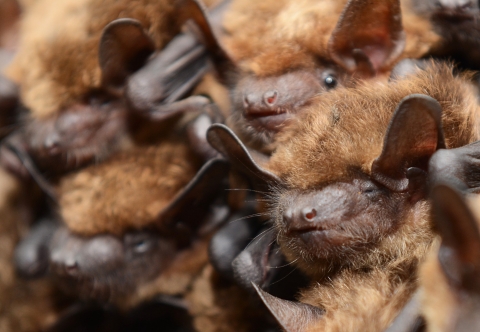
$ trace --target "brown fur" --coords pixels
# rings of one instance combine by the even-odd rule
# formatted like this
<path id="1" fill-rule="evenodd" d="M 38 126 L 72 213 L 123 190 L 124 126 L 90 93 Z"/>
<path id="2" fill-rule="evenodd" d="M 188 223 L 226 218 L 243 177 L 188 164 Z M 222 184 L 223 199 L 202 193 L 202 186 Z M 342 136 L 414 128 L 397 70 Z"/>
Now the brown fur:
<path id="1" fill-rule="evenodd" d="M 321 1 L 310 0 L 292 1 L 270 1 L 254 2 L 250 0 L 236 0 L 232 4 L 224 20 L 225 35 L 222 41 L 226 49 L 238 66 L 236 86 L 232 94 L 234 101 L 234 110 L 226 122 L 249 147 L 268 154 L 275 150 L 277 144 L 275 140 L 276 132 L 256 128 L 256 125 L 243 114 L 245 110 L 242 105 L 244 99 L 242 82 L 252 77 L 255 80 L 280 77 L 288 72 L 300 75 L 296 70 L 304 70 L 309 73 L 314 73 L 318 70 L 332 69 L 338 86 L 355 86 L 358 78 L 363 76 L 359 71 L 352 72 L 336 61 L 328 46 L 331 36 L 348 1 L 325 0 Z M 419 58 L 426 54 L 437 41 L 438 37 L 427 19 L 422 18 L 412 12 L 408 6 L 402 6 L 403 28 L 406 36 L 405 49 L 393 61 L 377 72 L 372 79 L 383 80 L 387 79 L 393 66 L 402 58 Z M 290 105 L 279 104 L 276 112 L 296 115 L 305 109 L 304 100 L 297 100 L 292 110 Z M 258 83 L 257 89 L 267 91 L 272 88 L 267 85 L 263 87 Z M 328 90 L 317 87 L 316 93 L 322 94 Z M 308 88 L 304 87 L 300 90 L 307 92 Z M 292 96 L 296 96 L 299 92 L 292 92 Z M 299 76 L 296 80 L 304 80 Z M 288 95 L 280 90 L 280 94 Z"/>
<path id="2" fill-rule="evenodd" d="M 227 34 L 224 40 L 225 46 L 234 59 L 240 62 L 244 70 L 250 71 L 259 76 L 263 76 L 279 74 L 293 68 L 314 66 L 317 58 L 328 58 L 327 49 L 327 43 L 342 11 L 347 1 L 326 0 L 322 1 L 309 0 L 295 1 L 265 1 L 237 0 L 232 3 L 231 10 L 227 13 L 223 23 Z M 403 23 L 407 38 L 406 47 L 402 57 L 407 58 L 418 58 L 425 54 L 438 39 L 428 21 L 417 16 L 405 6 L 402 7 Z"/>
<path id="3" fill-rule="evenodd" d="M 397 82 L 388 83 L 364 83 L 354 89 L 340 89 L 334 93 L 323 95 L 312 101 L 311 106 L 296 124 L 289 127 L 279 139 L 281 149 L 272 156 L 268 168 L 281 177 L 290 187 L 302 189 L 313 188 L 322 182 L 349 177 L 349 171 L 344 165 L 354 165 L 368 174 L 370 170 L 371 162 L 380 154 L 387 126 L 399 101 L 409 94 L 422 93 L 437 99 L 443 108 L 443 124 L 447 147 L 452 148 L 463 146 L 478 139 L 478 118 L 479 112 L 474 88 L 464 77 L 454 77 L 451 66 L 440 63 L 431 63 L 432 67 Z M 320 153 L 329 163 L 318 163 Z M 377 119 L 374 125 L 370 119 Z"/>
<path id="4" fill-rule="evenodd" d="M 103 28 L 114 19 L 126 17 L 139 20 L 153 39 L 158 49 L 164 46 L 180 29 L 177 19 L 179 15 L 172 15 L 174 0 L 153 1 L 144 0 L 140 2 L 104 0 L 100 1 L 86 0 L 53 1 L 49 0 L 38 0 L 28 8 L 21 26 L 22 34 L 19 51 L 8 73 L 21 85 L 21 95 L 24 102 L 31 110 L 33 117 L 45 118 L 76 103 L 83 103 L 93 89 L 100 87 L 100 68 L 98 62 L 98 45 Z"/>
<path id="5" fill-rule="evenodd" d="M 365 83 L 356 89 L 340 89 L 312 102 L 312 107 L 281 135 L 279 147 L 272 157 L 267 167 L 281 178 L 289 189 L 273 188 L 277 198 L 296 190 L 307 192 L 326 185 L 351 179 L 360 171 L 370 175 L 373 160 L 380 155 L 386 130 L 398 102 L 407 95 L 414 93 L 427 94 L 438 100 L 443 108 L 443 124 L 447 147 L 452 148 L 462 146 L 478 139 L 478 127 L 477 122 L 479 109 L 472 88 L 463 77 L 455 77 L 449 65 L 432 63 L 430 68 L 389 84 Z M 336 263 L 318 261 L 290 243 L 288 236 L 280 225 L 282 218 L 273 200 L 272 216 L 280 231 L 277 240 L 288 258 L 313 277 L 317 284 L 302 294 L 301 300 L 326 309 L 326 317 L 318 322 L 324 331 L 362 330 L 358 325 L 369 324 L 367 330 L 381 330 L 387 327 L 415 288 L 415 272 L 417 264 L 424 258 L 433 239 L 428 214 L 430 205 L 423 199 L 403 207 L 401 222 L 362 253 Z"/>
<path id="6" fill-rule="evenodd" d="M 92 165 L 63 177 L 58 185 L 60 212 L 62 219 L 73 232 L 85 235 L 92 235 L 106 232 L 116 234 L 122 234 L 129 229 L 140 229 L 149 225 L 154 222 L 157 216 L 171 201 L 174 196 L 192 179 L 200 165 L 200 161 L 194 157 L 191 149 L 178 137 L 170 137 L 170 141 L 154 146 L 139 146 L 112 156 L 109 160 L 97 165 Z"/>
<path id="7" fill-rule="evenodd" d="M 194 326 L 197 331 L 208 332 L 227 332 L 242 331 L 246 332 L 250 331 L 263 330 L 265 327 L 267 314 L 265 310 L 259 306 L 258 302 L 252 301 L 249 294 L 235 284 L 222 280 L 216 273 L 210 264 L 205 266 L 201 274 L 196 279 L 191 289 L 186 298 L 190 306 L 189 310 L 194 319 Z"/>

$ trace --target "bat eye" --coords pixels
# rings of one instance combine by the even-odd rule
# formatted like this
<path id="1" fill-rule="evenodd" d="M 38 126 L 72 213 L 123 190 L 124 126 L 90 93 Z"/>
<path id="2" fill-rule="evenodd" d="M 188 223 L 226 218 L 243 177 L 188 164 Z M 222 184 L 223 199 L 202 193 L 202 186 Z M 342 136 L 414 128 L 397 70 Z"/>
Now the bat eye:
<path id="1" fill-rule="evenodd" d="M 370 183 L 365 184 L 362 189 L 362 193 L 366 195 L 368 197 L 372 199 L 374 199 L 378 197 L 382 192 L 382 189 L 381 189 L 376 185 L 375 184 L 370 182 Z"/>
<path id="2" fill-rule="evenodd" d="M 127 247 L 131 248 L 132 251 L 137 254 L 143 254 L 149 251 L 154 245 L 154 239 L 147 233 L 139 233 L 137 234 L 131 234 L 127 235 L 125 240 Z"/>
<path id="3" fill-rule="evenodd" d="M 141 241 L 136 242 L 133 247 L 133 250 L 137 253 L 144 253 L 148 251 L 150 247 L 150 245 L 149 241 L 145 240 L 141 240 Z"/>
<path id="4" fill-rule="evenodd" d="M 326 85 L 328 89 L 332 89 L 336 87 L 337 85 L 337 81 L 335 77 L 331 75 L 329 75 L 324 79 L 325 85 Z"/>

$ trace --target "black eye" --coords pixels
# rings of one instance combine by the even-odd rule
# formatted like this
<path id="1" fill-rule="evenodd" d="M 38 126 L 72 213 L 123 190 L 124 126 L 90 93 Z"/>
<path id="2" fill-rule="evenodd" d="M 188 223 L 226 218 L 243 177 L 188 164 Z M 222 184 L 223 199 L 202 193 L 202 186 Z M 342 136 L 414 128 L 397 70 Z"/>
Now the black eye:
<path id="1" fill-rule="evenodd" d="M 88 102 L 91 106 L 96 107 L 103 107 L 107 106 L 112 102 L 112 98 L 109 96 L 108 95 L 97 92 L 98 93 L 92 93 L 88 98 Z"/>
<path id="2" fill-rule="evenodd" d="M 371 182 L 369 182 L 364 185 L 361 192 L 371 199 L 376 199 L 383 191 L 375 184 Z"/>
<path id="3" fill-rule="evenodd" d="M 328 89 L 332 89 L 336 87 L 337 85 L 337 81 L 335 77 L 331 75 L 328 75 L 324 80 L 325 84 Z"/>
<path id="4" fill-rule="evenodd" d="M 137 254 L 143 254 L 151 250 L 154 246 L 155 241 L 153 237 L 147 233 L 139 233 L 127 234 L 125 238 L 125 245 L 133 252 Z"/>
<path id="5" fill-rule="evenodd" d="M 151 245 L 150 241 L 146 240 L 140 240 L 133 244 L 133 248 L 134 252 L 139 253 L 144 253 L 148 251 L 150 249 Z"/>

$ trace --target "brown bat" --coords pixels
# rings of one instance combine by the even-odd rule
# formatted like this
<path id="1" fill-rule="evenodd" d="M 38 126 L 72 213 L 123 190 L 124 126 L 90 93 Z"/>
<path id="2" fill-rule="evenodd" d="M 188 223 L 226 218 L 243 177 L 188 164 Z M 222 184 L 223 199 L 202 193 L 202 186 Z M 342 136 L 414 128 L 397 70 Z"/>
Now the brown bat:
<path id="1" fill-rule="evenodd" d="M 478 60 L 480 53 L 480 25 L 479 20 L 480 16 L 479 5 L 478 1 L 468 0 L 433 0 L 419 1 L 407 0 L 406 3 L 408 5 L 420 15 L 430 20 L 441 38 L 438 44 L 434 45 L 430 53 L 436 56 L 454 59 L 458 62 L 461 67 L 478 70 L 480 67 Z"/>
<path id="2" fill-rule="evenodd" d="M 107 158 L 110 152 L 121 150 L 132 138 L 126 133 L 133 132 L 134 140 L 146 140 L 144 133 L 138 138 L 137 123 L 152 120 L 151 114 L 158 120 L 186 110 L 201 108 L 210 102 L 207 98 L 198 96 L 175 103 L 189 92 L 205 70 L 206 54 L 193 36 L 179 35 L 164 53 L 158 51 L 178 33 L 185 17 L 180 10 L 183 1 L 171 1 L 135 3 L 128 2 L 92 1 L 81 1 L 63 2 L 59 7 L 49 1 L 38 1 L 30 7 L 23 22 L 24 34 L 20 48 L 13 64 L 9 69 L 9 75 L 19 82 L 23 101 L 31 111 L 23 133 L 26 148 L 32 155 L 39 168 L 53 173 L 67 170 Z M 138 90 L 138 84 L 153 81 L 152 71 L 163 70 L 150 86 L 151 90 L 144 89 L 146 108 L 139 104 L 138 97 L 124 99 L 124 88 L 134 92 Z M 102 31 L 107 23 L 117 17 L 131 17 L 110 24 Z M 147 69 L 147 74 L 141 71 L 136 75 L 132 75 L 144 65 Z M 126 80 L 132 76 L 133 87 L 128 87 Z M 64 28 L 54 22 L 68 22 Z M 128 112 L 137 106 L 136 113 Z M 161 126 L 153 131 L 161 132 Z M 52 52 L 44 51 L 47 46 Z M 152 96 L 147 91 L 155 91 Z"/>
<path id="3" fill-rule="evenodd" d="M 413 19 L 411 12 L 406 13 L 403 23 L 399 1 L 365 1 L 361 0 L 345 1 L 285 1 L 273 4 L 246 0 L 238 0 L 232 2 L 225 15 L 223 33 L 216 44 L 227 57 L 213 62 L 220 65 L 219 73 L 223 82 L 230 87 L 232 99 L 232 116 L 227 122 L 247 145 L 257 150 L 269 153 L 274 149 L 274 136 L 297 114 L 308 106 L 307 101 L 314 95 L 321 94 L 341 86 L 353 86 L 358 79 L 386 79 L 393 65 L 403 57 L 417 58 L 423 55 L 436 40 L 436 35 L 429 29 L 427 20 Z"/>
<path id="4" fill-rule="evenodd" d="M 281 135 L 278 148 L 264 168 L 260 167 L 229 129 L 216 124 L 207 132 L 210 143 L 242 171 L 264 184 L 270 201 L 268 212 L 276 232 L 276 240 L 287 258 L 312 278 L 313 285 L 303 291 L 298 304 L 273 298 L 259 289 L 259 294 L 283 328 L 289 331 L 352 331 L 362 330 L 381 331 L 388 326 L 415 290 L 417 265 L 423 259 L 434 238 L 429 225 L 426 184 L 429 159 L 437 149 L 459 147 L 478 139 L 477 122 L 479 111 L 473 87 L 468 82 L 469 77 L 455 77 L 449 65 L 432 63 L 425 69 L 386 84 L 363 84 L 354 89 L 339 89 L 334 93 L 311 99 L 311 107 Z M 447 88 L 442 82 L 450 82 Z"/>
<path id="5" fill-rule="evenodd" d="M 29 277 L 41 276 L 49 269 L 51 274 L 64 284 L 69 291 L 78 296 L 113 302 L 120 305 L 143 300 L 139 288 L 162 277 L 162 273 L 179 265 L 176 260 L 185 260 L 186 251 L 192 250 L 192 255 L 197 253 L 197 261 L 193 266 L 204 266 L 206 257 L 206 246 L 195 244 L 210 233 L 228 214 L 228 209 L 211 203 L 222 192 L 224 175 L 227 170 L 225 162 L 215 159 L 206 164 L 190 182 L 186 178 L 182 187 L 177 175 L 186 175 L 183 165 L 171 160 L 170 169 L 162 168 L 160 173 L 150 151 L 140 150 L 133 159 L 117 158 L 115 163 L 106 162 L 96 167 L 87 168 L 72 176 L 60 185 L 58 195 L 59 217 L 40 222 L 20 244 L 16 251 L 16 263 L 18 271 Z M 158 154 L 157 162 L 164 166 L 168 155 Z M 144 160 L 150 160 L 150 165 L 145 164 Z M 62 223 L 52 221 L 58 218 Z M 147 295 L 156 295 L 150 291 Z"/>

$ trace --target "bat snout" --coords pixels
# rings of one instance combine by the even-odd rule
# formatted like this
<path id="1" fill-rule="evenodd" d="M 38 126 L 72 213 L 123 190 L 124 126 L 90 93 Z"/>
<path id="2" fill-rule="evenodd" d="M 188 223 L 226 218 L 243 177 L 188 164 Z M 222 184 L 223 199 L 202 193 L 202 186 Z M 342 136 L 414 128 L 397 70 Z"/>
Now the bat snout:
<path id="1" fill-rule="evenodd" d="M 440 19 L 448 21 L 456 22 L 460 23 L 460 22 L 473 20 L 478 13 L 479 9 L 479 5 L 477 1 L 469 0 L 438 0 L 434 2 L 435 6 L 435 16 Z"/>
<path id="2" fill-rule="evenodd" d="M 286 199 L 282 217 L 284 226 L 287 233 L 293 235 L 313 231 L 323 231 L 335 228 L 338 224 L 342 223 L 349 213 L 354 203 L 352 203 L 346 199 L 350 196 L 349 191 L 341 185 L 334 188 L 328 187 L 318 191 L 296 195 Z"/>
<path id="3" fill-rule="evenodd" d="M 246 116 L 253 117 L 260 117 L 278 114 L 281 113 L 285 113 L 285 110 L 279 109 L 279 92 L 276 90 L 269 90 L 265 92 L 262 91 L 246 92 L 243 97 L 243 104 L 245 111 Z"/>

